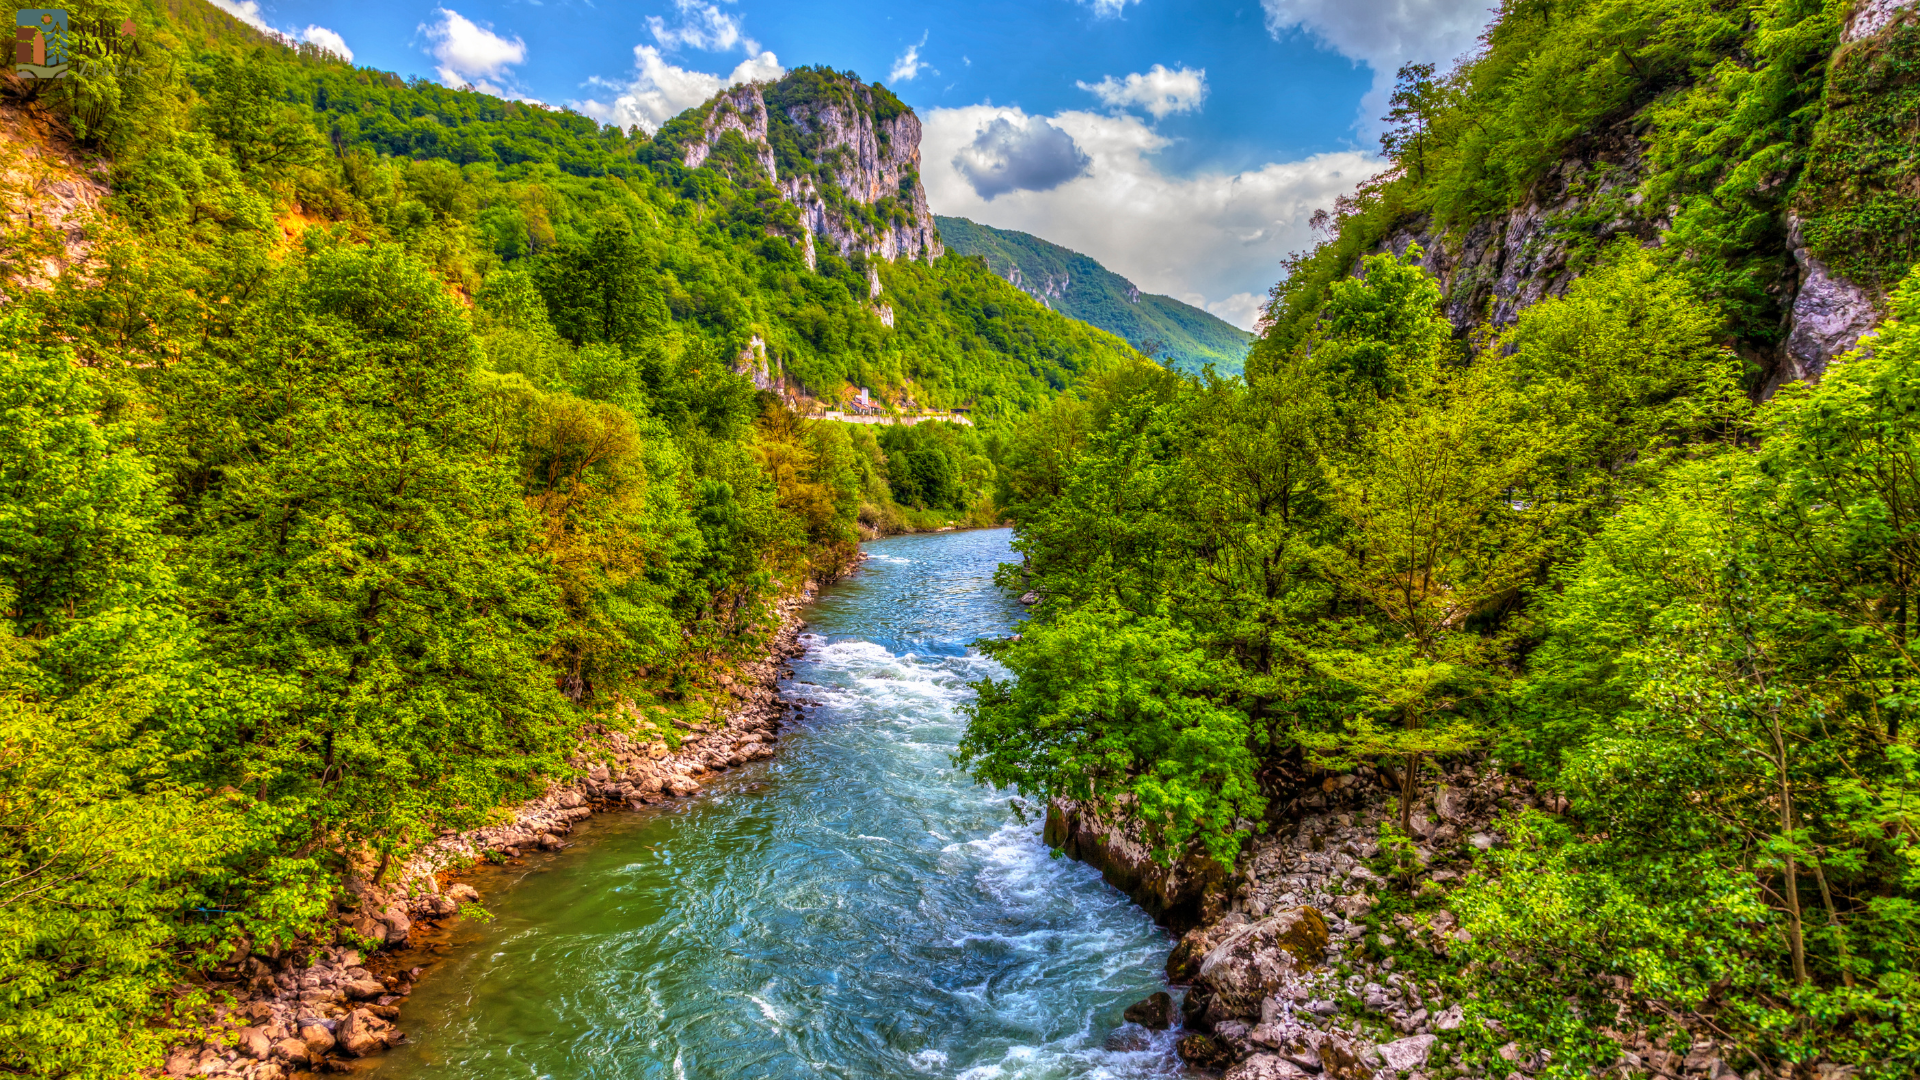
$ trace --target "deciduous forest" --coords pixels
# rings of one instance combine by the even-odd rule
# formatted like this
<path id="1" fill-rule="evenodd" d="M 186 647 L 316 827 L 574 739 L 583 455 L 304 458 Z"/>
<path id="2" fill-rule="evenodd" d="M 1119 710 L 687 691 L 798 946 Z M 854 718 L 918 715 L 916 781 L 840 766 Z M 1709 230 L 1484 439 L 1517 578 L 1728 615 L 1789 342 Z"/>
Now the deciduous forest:
<path id="1" fill-rule="evenodd" d="M 424 845 L 582 775 L 586 735 L 680 739 L 650 707 L 693 709 L 768 643 L 780 603 L 857 566 L 860 540 L 911 529 L 1012 524 L 1019 558 L 997 580 L 1033 606 L 1018 634 L 975 644 L 1001 666 L 978 684 L 954 763 L 981 781 L 1137 837 L 1158 872 L 1220 882 L 1196 941 L 1217 930 L 1258 842 L 1299 832 L 1301 807 L 1360 775 L 1391 790 L 1348 953 L 1460 1004 L 1431 1075 L 1677 1075 L 1692 1046 L 1713 1048 L 1688 1075 L 1895 1080 L 1920 1073 L 1920 671 L 1913 645 L 1920 544 L 1919 17 L 1894 5 L 1833 0 L 1504 0 L 1476 51 L 1450 70 L 1410 63 L 1397 74 L 1379 173 L 1318 218 L 1322 240 L 1281 267 L 1243 373 L 1169 371 L 1118 337 L 1050 311 L 973 257 L 888 258 L 821 245 L 738 131 L 715 135 L 716 99 L 648 133 L 363 68 L 253 32 L 200 0 L 72 3 L 74 76 L 0 87 L 5 220 L 0 273 L 0 1073 L 69 1078 L 141 1075 L 220 1014 L 214 970 L 365 944 L 340 924 L 348 881 L 380 883 Z M 767 148 L 781 175 L 819 184 L 830 212 L 875 228 L 909 215 L 919 179 L 870 204 L 843 193 L 815 137 L 777 118 Z M 872 124 L 906 113 L 892 92 L 823 66 L 752 88 L 773 111 L 830 96 Z M 1426 829 L 1442 783 L 1474 767 L 1514 784 L 1484 845 Z M 862 426 L 809 419 L 866 389 L 889 411 L 958 410 L 973 422 Z M 1878 324 L 1827 350 L 1803 310 L 1816 285 Z"/>
<path id="2" fill-rule="evenodd" d="M 1560 796 L 1506 818 L 1460 887 L 1416 880 L 1377 916 L 1372 958 L 1439 980 L 1466 1004 L 1461 1063 L 1502 1075 L 1521 1059 L 1555 1077 L 1619 1067 L 1625 1033 L 1718 1037 L 1733 1068 L 1772 1074 L 1817 1059 L 1902 1078 L 1920 1069 L 1913 629 L 1920 276 L 1912 274 L 1912 18 L 1843 44 L 1846 3 L 1505 3 L 1482 48 L 1450 73 L 1409 65 L 1401 73 L 1385 145 L 1394 167 L 1343 202 L 1275 289 L 1243 381 L 1125 371 L 1027 421 L 1012 439 L 1002 479 L 1024 564 L 1002 573 L 1043 598 L 1020 638 L 987 646 L 1012 676 L 983 682 L 963 754 L 981 779 L 1068 800 L 1138 829 L 1164 861 L 1198 852 L 1233 867 L 1255 836 L 1289 826 L 1299 792 L 1366 765 L 1399 792 L 1380 848 L 1411 860 L 1410 810 L 1462 761 L 1486 761 Z M 1856 348 L 1799 380 L 1783 374 L 1795 248 L 1879 294 L 1886 321 Z M 1500 306 L 1454 259 L 1557 182 L 1573 208 L 1548 221 L 1566 283 L 1526 307 Z M 1444 906 L 1468 941 L 1440 961 L 1383 916 L 1422 922 Z"/>
<path id="3" fill-rule="evenodd" d="M 347 66 L 323 51 L 269 41 L 207 5 L 69 4 L 77 65 L 71 79 L 7 87 L 9 199 L 25 199 L 64 160 L 60 183 L 101 193 L 82 240 L 14 208 L 0 254 L 0 1026 L 0 1072 L 38 1076 L 121 1076 L 151 1066 L 211 1000 L 194 975 L 246 942 L 264 954 L 332 938 L 341 878 L 354 865 L 375 878 L 439 831 L 470 827 L 565 775 L 581 727 L 632 724 L 634 701 L 681 700 L 764 643 L 774 599 L 851 567 L 861 534 L 996 521 L 997 427 L 1092 373 L 1145 362 L 1120 340 L 1046 311 L 971 259 L 910 263 L 823 254 L 812 272 L 773 189 L 682 166 L 647 139 L 562 113 Z M 845 401 L 857 385 L 943 407 L 969 405 L 980 426 L 855 427 L 809 421 L 735 369 L 754 340 L 811 401 Z M 872 274 L 894 316 L 885 326 L 868 301 Z"/>

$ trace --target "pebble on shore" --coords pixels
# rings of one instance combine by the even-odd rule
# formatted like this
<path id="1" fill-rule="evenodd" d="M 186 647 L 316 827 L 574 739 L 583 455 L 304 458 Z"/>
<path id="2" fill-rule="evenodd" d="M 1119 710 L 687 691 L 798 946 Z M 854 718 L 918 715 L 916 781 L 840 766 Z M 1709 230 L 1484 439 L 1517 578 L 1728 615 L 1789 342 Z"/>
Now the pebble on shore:
<path id="1" fill-rule="evenodd" d="M 360 877 L 347 880 L 338 923 L 360 939 L 390 950 L 407 945 L 419 922 L 434 923 L 457 915 L 461 905 L 481 900 L 472 884 L 450 880 L 452 874 L 496 852 L 515 858 L 528 849 L 559 850 L 575 824 L 598 811 L 634 808 L 695 795 L 703 788 L 696 778 L 774 756 L 784 705 L 774 688 L 787 659 L 801 654 L 799 611 L 816 592 L 810 583 L 804 592 L 779 603 L 780 624 L 764 660 L 746 665 L 739 680 L 724 675 L 720 681 L 737 703 L 723 723 L 689 728 L 676 749 L 613 732 L 572 759 L 585 775 L 517 808 L 506 823 L 482 829 L 442 835 L 417 852 L 384 889 Z M 172 1047 L 165 1060 L 166 1074 L 239 1080 L 281 1080 L 294 1071 L 348 1071 L 351 1060 L 381 1053 L 406 1039 L 395 1022 L 421 968 L 376 976 L 356 949 L 340 944 L 305 949 L 306 964 L 296 963 L 293 951 L 264 957 L 243 946 L 215 975 L 238 1002 L 219 1011 L 208 1037 Z"/>

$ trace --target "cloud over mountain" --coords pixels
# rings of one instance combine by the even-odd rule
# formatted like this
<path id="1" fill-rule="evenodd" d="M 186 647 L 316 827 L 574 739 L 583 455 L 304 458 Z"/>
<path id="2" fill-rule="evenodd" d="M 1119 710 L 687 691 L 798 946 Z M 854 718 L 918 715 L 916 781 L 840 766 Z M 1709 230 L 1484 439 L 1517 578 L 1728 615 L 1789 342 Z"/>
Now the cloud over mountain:
<path id="1" fill-rule="evenodd" d="M 981 124 L 971 140 L 959 146 L 951 156 L 951 167 L 980 199 L 990 200 L 1013 191 L 1048 191 L 1086 173 L 1092 161 L 1076 144 L 1072 136 L 1040 117 L 1028 117 L 1016 111 L 995 116 Z M 936 151 L 945 158 L 945 148 Z"/>
<path id="2" fill-rule="evenodd" d="M 510 40 L 450 9 L 442 8 L 435 10 L 437 20 L 417 28 L 431 43 L 429 51 L 437 62 L 436 73 L 443 84 L 452 87 L 470 84 L 480 91 L 502 97 L 516 96 L 495 80 L 505 81 L 511 67 L 523 63 L 527 56 L 527 44 L 517 36 Z"/>
<path id="3" fill-rule="evenodd" d="M 291 41 L 311 43 L 349 62 L 353 60 L 354 55 L 341 34 L 329 28 L 311 24 L 304 29 L 281 30 L 269 24 L 262 13 L 258 0 L 210 0 L 215 6 L 242 22 L 260 31 L 278 35 Z"/>
<path id="4" fill-rule="evenodd" d="M 923 177 L 934 211 L 1029 232 L 1092 256 L 1147 291 L 1169 294 L 1250 329 L 1267 289 L 1280 275 L 1280 260 L 1311 243 L 1310 215 L 1382 168 L 1379 158 L 1361 151 L 1335 151 L 1251 169 L 1176 175 L 1163 170 L 1155 154 L 1171 142 L 1138 116 L 1069 111 L 1046 117 L 1025 115 L 1019 108 L 978 105 L 955 109 L 934 109 L 925 116 Z"/>
<path id="5" fill-rule="evenodd" d="M 786 73 L 773 51 L 762 51 L 743 60 L 725 77 L 680 67 L 667 61 L 656 46 L 642 44 L 634 47 L 635 69 L 632 78 L 625 82 L 595 78 L 588 85 L 606 93 L 610 99 L 589 98 L 568 103 L 575 109 L 594 119 L 624 128 L 638 127 L 649 133 L 686 109 L 701 104 L 726 87 L 747 83 L 777 80 Z"/>

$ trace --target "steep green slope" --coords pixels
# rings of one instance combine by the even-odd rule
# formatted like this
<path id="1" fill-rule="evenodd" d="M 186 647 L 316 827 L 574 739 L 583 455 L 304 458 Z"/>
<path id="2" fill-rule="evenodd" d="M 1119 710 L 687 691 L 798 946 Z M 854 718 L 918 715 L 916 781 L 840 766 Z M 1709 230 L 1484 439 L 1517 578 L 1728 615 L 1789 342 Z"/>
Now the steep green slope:
<path id="1" fill-rule="evenodd" d="M 1023 232 L 999 229 L 962 218 L 936 217 L 943 241 L 953 253 L 984 258 L 995 274 L 1008 279 L 1055 310 L 1111 332 L 1164 359 L 1181 371 L 1196 372 L 1209 363 L 1222 374 L 1240 374 L 1253 336 L 1204 311 L 1167 296 L 1141 293 L 1131 282 L 1089 257 Z"/>
<path id="2" fill-rule="evenodd" d="M 305 965 L 322 945 L 366 945 L 337 924 L 348 880 L 386 876 L 441 830 L 470 828 L 576 770 L 583 738 L 616 729 L 643 740 L 679 740 L 662 711 L 700 719 L 722 706 L 721 671 L 762 651 L 780 595 L 850 567 L 861 530 L 899 520 L 996 522 L 997 426 L 1101 371 L 1147 363 L 1117 338 L 1045 309 L 971 259 L 886 263 L 821 253 L 813 268 L 778 191 L 647 156 L 651 143 L 580 117 L 403 80 L 261 38 L 200 0 L 145 7 L 80 0 L 74 78 L 0 94 L 0 173 L 32 160 L 35 185 L 0 184 L 0 909 L 0 1075 L 117 1078 L 156 1073 L 167 1045 L 275 963 Z M 829 401 L 857 383 L 933 405 L 974 403 L 981 430 L 939 423 L 885 432 L 811 421 L 745 373 L 744 354 L 778 363 L 792 386 Z M 82 233 L 49 212 L 59 192 L 83 191 L 100 209 Z"/>
<path id="3" fill-rule="evenodd" d="M 1920 201 L 1912 136 L 1920 128 L 1920 15 L 1909 6 L 1843 0 L 1507 0 L 1480 48 L 1450 74 L 1412 65 L 1400 72 L 1384 147 L 1394 166 L 1333 208 L 1333 239 L 1290 266 L 1240 385 L 1115 380 L 1089 403 L 1065 401 L 1012 435 L 1003 479 L 1019 532 L 1020 564 L 1005 577 L 1041 598 L 1020 637 L 989 647 L 1013 676 L 983 686 L 962 749 L 979 776 L 1039 798 L 1068 798 L 1137 829 L 1168 859 L 1213 856 L 1229 876 L 1210 900 L 1225 911 L 1264 858 L 1237 858 L 1252 832 L 1271 827 L 1301 851 L 1342 784 L 1387 784 L 1399 794 L 1365 898 L 1347 910 L 1366 932 L 1342 960 L 1355 991 L 1392 967 L 1425 984 L 1406 1007 L 1453 1011 L 1459 1025 L 1432 1024 L 1440 1075 L 1920 1076 L 1920 700 L 1912 614 L 1920 481 Z M 1184 1054 L 1215 1069 L 1255 1052 L 1240 1035 L 1261 1018 L 1202 976 L 1189 996 Z M 1385 1044 L 1413 1030 L 1371 993 L 1334 990 L 1336 1014 Z M 1474 771 L 1499 777 L 1500 821 L 1475 836 L 1458 812 Z"/>
<path id="4" fill-rule="evenodd" d="M 786 372 L 798 392 L 817 401 L 845 402 L 864 385 L 881 397 L 939 407 L 971 406 L 982 419 L 1026 411 L 1087 373 L 1128 360 L 1133 352 L 1120 340 L 1029 304 L 1015 288 L 952 259 L 927 263 L 821 253 L 813 272 L 804 267 L 798 217 L 764 178 L 729 179 L 710 168 L 686 169 L 647 139 L 604 128 L 575 113 L 542 109 L 310 58 L 288 67 L 282 95 L 306 108 L 356 176 L 380 177 L 367 188 L 377 217 L 409 229 L 455 224 L 465 231 L 464 251 L 447 250 L 444 270 L 471 281 L 493 266 L 538 262 L 588 239 L 611 215 L 635 230 L 647 269 L 635 287 L 660 297 L 673 324 L 700 334 L 726 355 L 737 356 L 758 337 L 772 367 Z M 869 268 L 878 271 L 885 292 L 869 300 Z M 884 325 L 880 304 L 898 309 L 892 326 Z"/>

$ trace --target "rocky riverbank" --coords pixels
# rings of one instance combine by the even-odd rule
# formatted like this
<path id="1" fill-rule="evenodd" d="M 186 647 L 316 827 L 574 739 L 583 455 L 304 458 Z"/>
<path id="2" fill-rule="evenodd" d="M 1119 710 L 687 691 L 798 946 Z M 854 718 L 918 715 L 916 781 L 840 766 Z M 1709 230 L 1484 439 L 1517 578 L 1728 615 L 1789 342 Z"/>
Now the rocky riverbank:
<path id="1" fill-rule="evenodd" d="M 1561 813 L 1567 804 L 1486 761 L 1458 768 L 1419 800 L 1412 815 L 1412 873 L 1391 873 L 1382 858 L 1380 825 L 1398 819 L 1398 794 L 1369 768 L 1304 787 L 1270 816 L 1268 833 L 1251 841 L 1232 873 L 1197 859 L 1169 868 L 1155 865 L 1137 833 L 1109 826 L 1069 805 L 1056 805 L 1047 823 L 1047 842 L 1090 864 L 1182 937 L 1166 963 L 1169 984 L 1187 988 L 1181 1004 L 1159 994 L 1127 1010 L 1128 1023 L 1158 1029 L 1181 1025 L 1180 1054 L 1193 1068 L 1233 1080 L 1448 1080 L 1455 1077 L 1525 1080 L 1546 1067 L 1511 1041 L 1500 1047 L 1502 1067 L 1490 1073 L 1459 1059 L 1468 1021 L 1440 977 L 1409 975 L 1410 970 L 1445 972 L 1468 935 L 1448 905 L 1448 896 L 1478 872 L 1474 856 L 1504 843 L 1498 819 L 1523 807 Z M 1714 1041 L 1702 1034 L 1682 1051 L 1634 1032 L 1619 1032 L 1624 1051 L 1611 1075 L 1664 1077 L 1679 1080 L 1739 1080 Z M 1830 1068 L 1811 1074 L 1830 1080 L 1847 1074 Z"/>
<path id="2" fill-rule="evenodd" d="M 233 1001 L 215 1010 L 215 1023 L 204 1037 L 176 1046 L 166 1058 L 166 1074 L 252 1080 L 279 1080 L 299 1072 L 347 1072 L 354 1060 L 382 1053 L 406 1038 L 399 1026 L 401 1007 L 423 969 L 393 961 L 398 950 L 481 899 L 475 887 L 458 879 L 464 869 L 484 863 L 519 859 L 525 852 L 562 848 L 575 824 L 596 812 L 632 809 L 699 794 L 705 777 L 773 755 L 782 722 L 794 711 L 774 690 L 788 659 L 801 654 L 799 612 L 816 594 L 813 584 L 779 603 L 777 627 L 764 658 L 716 678 L 732 705 L 717 722 L 668 721 L 677 738 L 637 736 L 602 723 L 585 729 L 574 764 L 580 777 L 557 783 L 543 796 L 517 807 L 498 825 L 436 837 L 395 873 L 351 877 L 336 904 L 337 943 L 255 953 L 244 946 L 214 972 L 205 990 Z"/>

